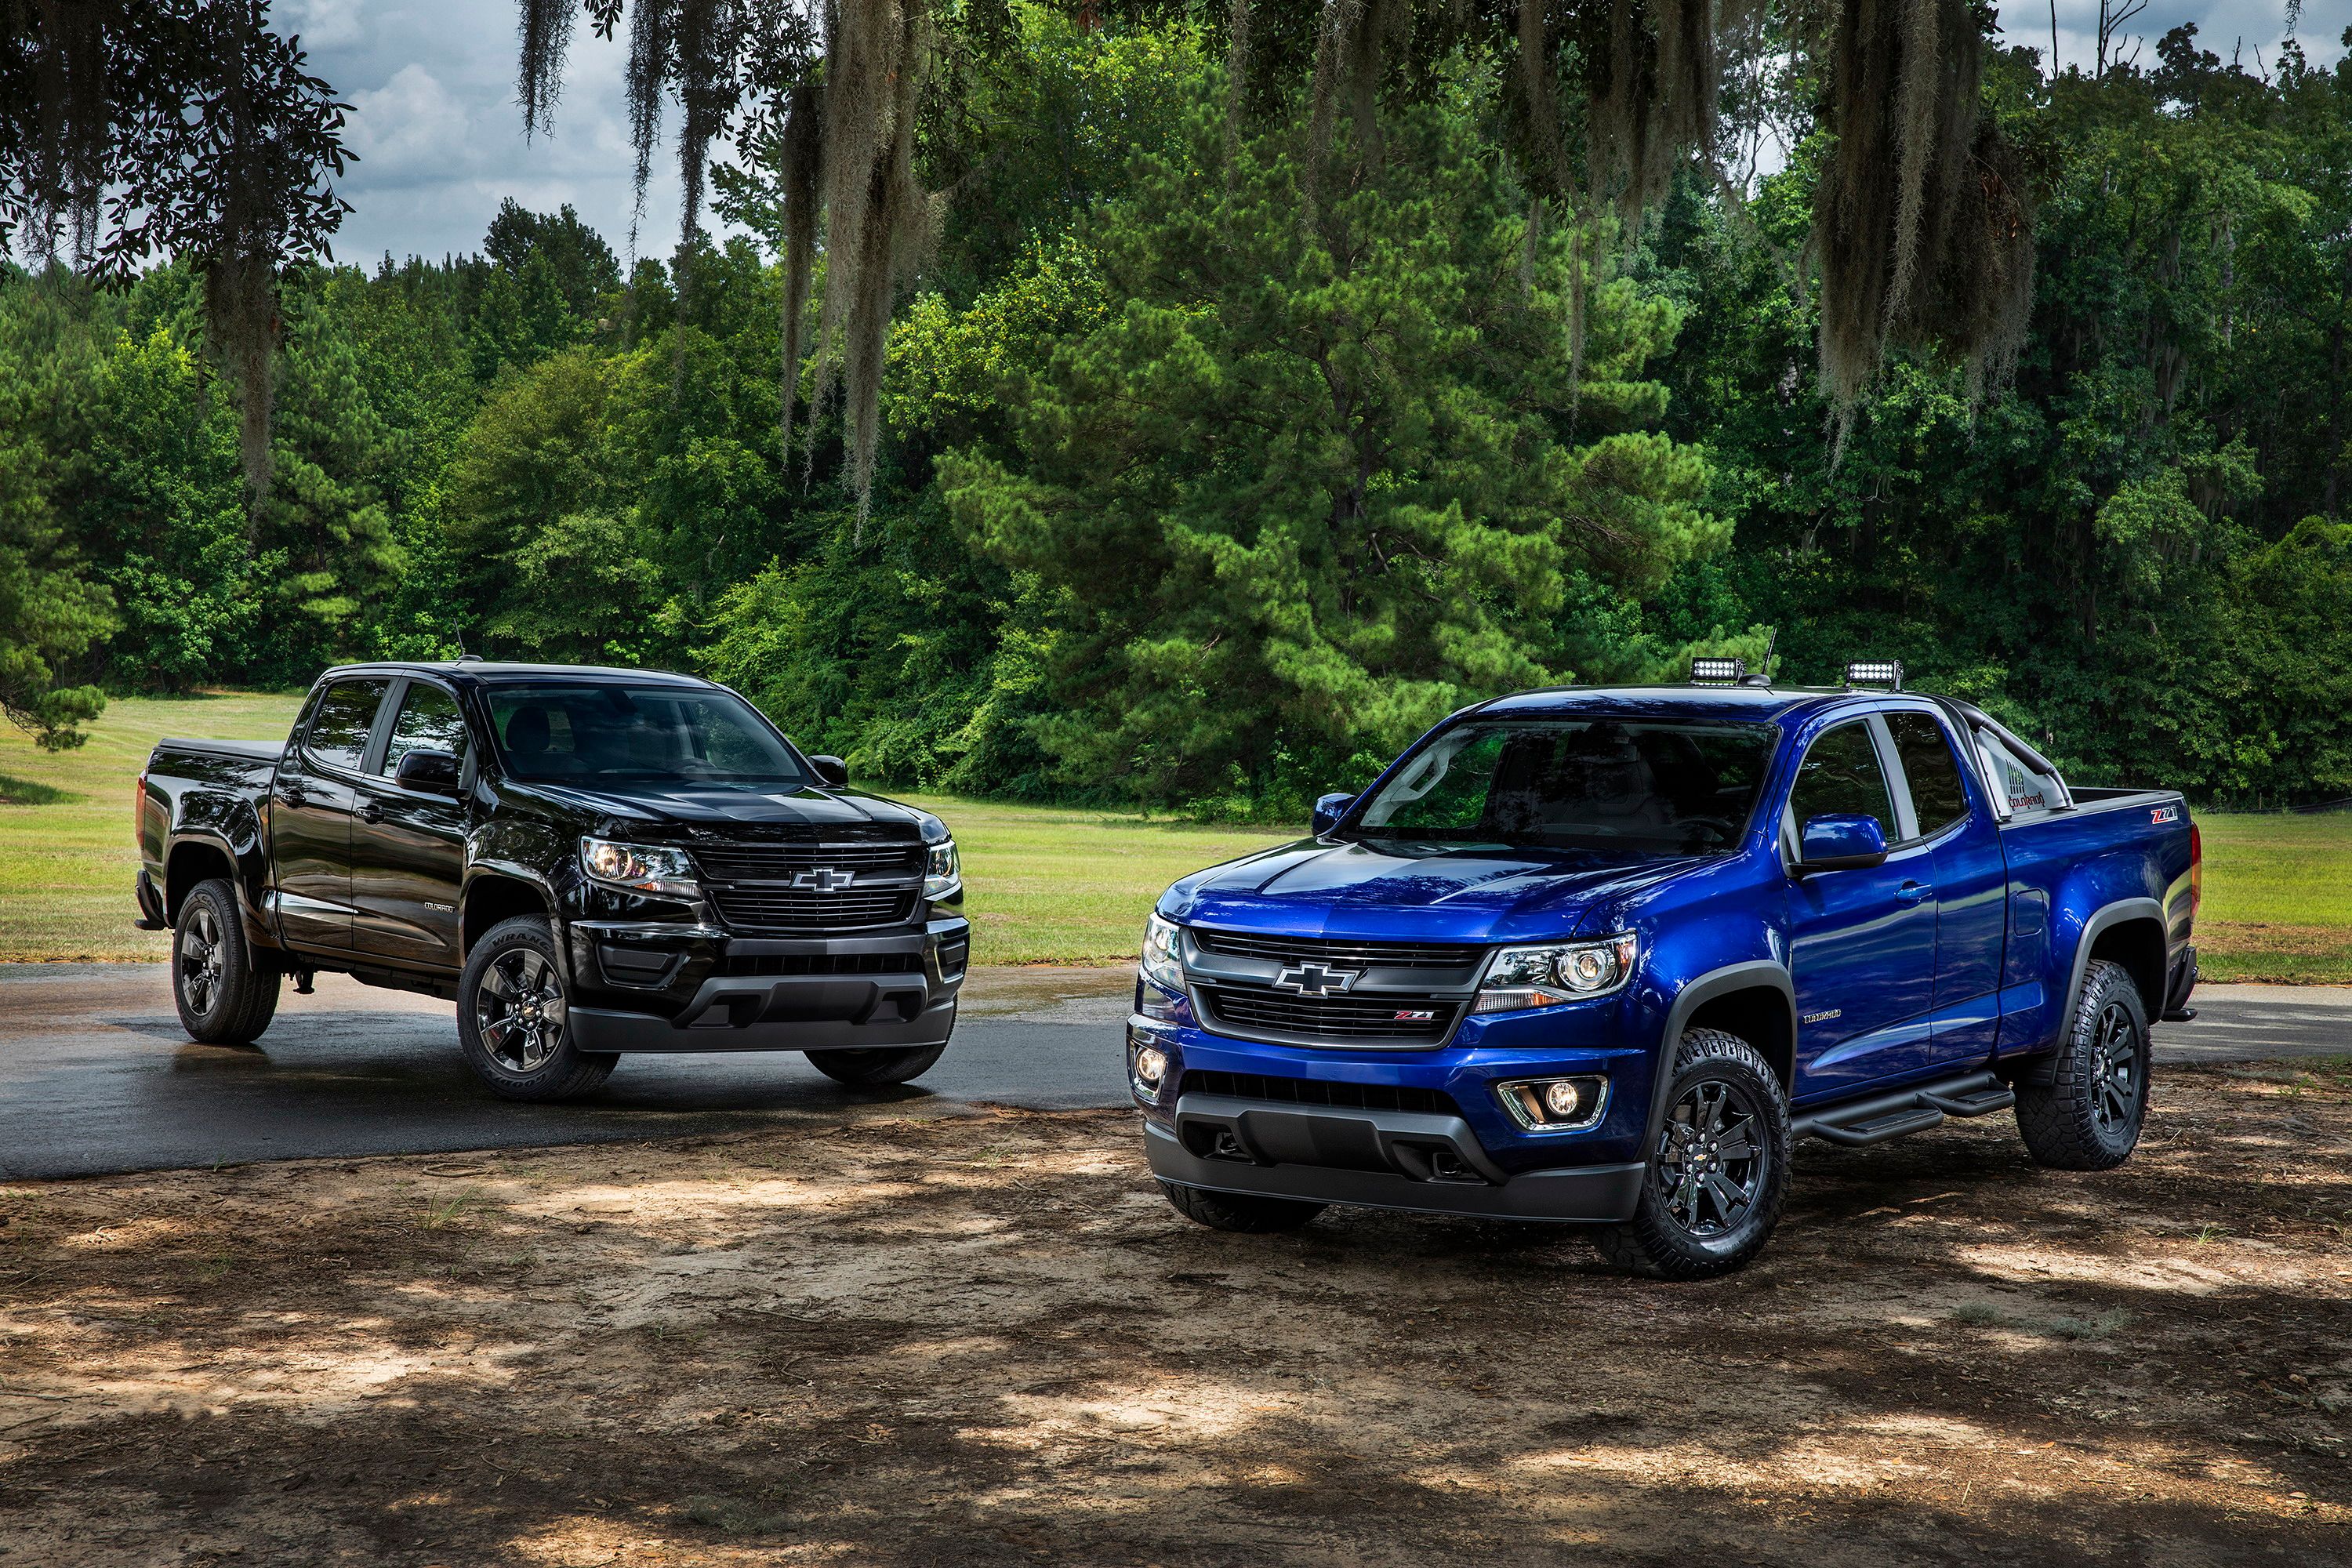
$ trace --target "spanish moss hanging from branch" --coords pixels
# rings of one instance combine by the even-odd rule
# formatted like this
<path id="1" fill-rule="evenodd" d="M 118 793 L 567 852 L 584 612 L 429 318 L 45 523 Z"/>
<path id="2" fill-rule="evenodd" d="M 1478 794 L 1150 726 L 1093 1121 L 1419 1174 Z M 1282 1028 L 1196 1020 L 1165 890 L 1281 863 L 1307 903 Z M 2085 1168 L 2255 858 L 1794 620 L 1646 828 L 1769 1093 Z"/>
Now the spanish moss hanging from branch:
<path id="1" fill-rule="evenodd" d="M 837 385 L 843 395 L 848 474 L 863 521 L 879 435 L 879 395 L 892 299 L 928 249 L 934 202 L 917 182 L 914 161 L 919 116 L 931 70 L 935 45 L 925 0 L 830 0 L 817 13 L 803 0 L 638 0 L 629 21 L 626 94 L 637 200 L 642 205 L 667 100 L 677 98 L 684 112 L 678 149 L 684 199 L 682 255 L 697 233 L 712 144 L 730 136 L 771 152 L 782 189 L 784 284 L 779 429 L 789 447 L 814 266 L 822 235 L 827 274 L 814 353 L 819 402 Z M 551 0 L 522 0 L 520 93 L 527 121 L 542 128 L 564 65 L 569 29 L 534 14 Z M 610 40 L 624 22 L 625 0 L 584 0 L 594 33 Z"/>
<path id="2" fill-rule="evenodd" d="M 341 141 L 345 111 L 326 82 L 307 73 L 305 52 L 272 30 L 267 0 L 89 0 L 72 5 L 0 0 L 0 248 L 55 260 L 61 250 L 102 285 L 125 288 L 152 258 L 187 261 L 204 279 L 207 347 L 226 370 L 239 408 L 243 469 L 256 502 L 269 488 L 271 374 L 278 330 L 275 289 L 281 268 L 330 256 L 329 238 L 350 209 L 332 189 L 347 161 Z"/>
<path id="3" fill-rule="evenodd" d="M 1819 349 L 1823 389 L 1840 440 L 1891 344 L 1940 352 L 1965 364 L 1974 391 L 2002 379 L 2013 366 L 2032 301 L 2032 225 L 2017 168 L 1980 104 L 1980 36 L 1968 0 L 1841 0 L 1830 57 L 1833 146 L 1816 189 L 1812 237 L 1822 289 Z"/>

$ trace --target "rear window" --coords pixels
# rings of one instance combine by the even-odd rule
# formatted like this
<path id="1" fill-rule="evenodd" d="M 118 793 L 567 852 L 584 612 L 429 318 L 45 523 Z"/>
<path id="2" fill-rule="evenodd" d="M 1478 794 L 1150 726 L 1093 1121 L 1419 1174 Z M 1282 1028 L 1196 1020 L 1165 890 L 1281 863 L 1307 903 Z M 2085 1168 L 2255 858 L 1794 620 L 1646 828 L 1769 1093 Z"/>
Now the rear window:
<path id="1" fill-rule="evenodd" d="M 306 750 L 318 763 L 356 772 L 363 760 L 378 708 L 388 686 L 387 680 L 338 681 L 327 692 L 312 719 L 305 742 Z"/>
<path id="2" fill-rule="evenodd" d="M 2011 815 L 2025 815 L 2056 808 L 2060 799 L 2056 781 L 2035 770 L 2015 755 L 1991 731 L 1979 729 L 1975 738 L 1996 792 L 2001 795 Z"/>
<path id="3" fill-rule="evenodd" d="M 1936 835 L 1968 816 L 1968 807 L 1956 759 L 1942 726 L 1927 713 L 1895 712 L 1885 715 L 1908 785 L 1921 837 Z"/>

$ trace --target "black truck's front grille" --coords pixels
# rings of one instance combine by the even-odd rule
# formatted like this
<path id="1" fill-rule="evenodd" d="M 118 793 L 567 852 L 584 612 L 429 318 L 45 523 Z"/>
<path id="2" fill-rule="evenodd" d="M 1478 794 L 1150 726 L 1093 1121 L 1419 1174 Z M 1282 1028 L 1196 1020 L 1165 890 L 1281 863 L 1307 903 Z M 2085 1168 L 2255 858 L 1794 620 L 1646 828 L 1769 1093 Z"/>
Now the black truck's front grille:
<path id="1" fill-rule="evenodd" d="M 861 880 L 920 877 L 924 868 L 922 845 L 909 842 L 788 842 L 776 844 L 735 844 L 697 847 L 690 851 L 707 879 L 717 881 L 790 881 L 798 875 L 825 870 L 851 875 Z"/>
<path id="2" fill-rule="evenodd" d="M 1281 1036 L 1337 1042 L 1369 1041 L 1388 1044 L 1440 1044 L 1449 1036 L 1463 1002 L 1403 993 L 1365 994 L 1315 997 L 1294 994 L 1256 986 L 1205 984 L 1196 986 L 1210 1013 L 1212 1024 L 1245 1037 Z"/>
<path id="3" fill-rule="evenodd" d="M 831 892 L 794 889 L 787 886 L 713 883 L 709 889 L 721 917 L 729 926 L 740 929 L 831 931 L 904 923 L 911 920 L 919 888 L 851 889 Z"/>
<path id="4" fill-rule="evenodd" d="M 1398 1111 L 1452 1116 L 1459 1114 L 1459 1108 L 1450 1096 L 1441 1091 L 1403 1086 L 1367 1085 L 1187 1068 L 1181 1079 L 1180 1092 L 1211 1094 L 1252 1100 L 1318 1107 Z"/>
<path id="5" fill-rule="evenodd" d="M 1363 968 L 1384 967 L 1460 969 L 1471 966 L 1483 956 L 1485 949 L 1476 945 L 1413 943 L 1262 935 L 1195 927 L 1192 937 L 1202 952 L 1232 957 L 1264 960 L 1287 964 L 1312 963 Z"/>
<path id="6" fill-rule="evenodd" d="M 889 974 L 920 973 L 924 967 L 924 955 L 917 951 L 887 952 L 733 955 L 725 960 L 721 973 L 730 977 L 761 976 Z"/>

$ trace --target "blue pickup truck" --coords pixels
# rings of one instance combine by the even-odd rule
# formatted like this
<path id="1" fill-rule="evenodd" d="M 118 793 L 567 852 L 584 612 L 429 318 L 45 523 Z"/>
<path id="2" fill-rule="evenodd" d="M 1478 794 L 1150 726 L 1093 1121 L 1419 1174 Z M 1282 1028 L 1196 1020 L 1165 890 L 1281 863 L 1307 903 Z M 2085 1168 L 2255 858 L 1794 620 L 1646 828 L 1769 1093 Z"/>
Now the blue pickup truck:
<path id="1" fill-rule="evenodd" d="M 2135 1148 L 2148 1099 L 2151 1023 L 2190 1016 L 2200 845 L 2176 793 L 2071 787 L 2034 748 L 1971 704 L 1902 689 L 1899 667 L 1854 667 L 1838 689 L 1777 687 L 1732 665 L 1686 687 L 1545 689 L 1458 711 L 1415 742 L 1361 795 L 1319 801 L 1311 837 L 1187 876 L 1163 893 L 1146 930 L 1126 1059 L 1151 1166 L 1174 1206 L 1199 1223 L 1239 1232 L 1294 1228 L 1333 1204 L 1582 1224 L 1617 1263 L 1672 1279 L 1698 1279 L 1741 1267 L 1765 1246 L 1781 1211 L 1797 1137 L 1855 1147 L 2011 1108 L 2032 1158 L 2060 1170 L 2111 1168 Z"/>

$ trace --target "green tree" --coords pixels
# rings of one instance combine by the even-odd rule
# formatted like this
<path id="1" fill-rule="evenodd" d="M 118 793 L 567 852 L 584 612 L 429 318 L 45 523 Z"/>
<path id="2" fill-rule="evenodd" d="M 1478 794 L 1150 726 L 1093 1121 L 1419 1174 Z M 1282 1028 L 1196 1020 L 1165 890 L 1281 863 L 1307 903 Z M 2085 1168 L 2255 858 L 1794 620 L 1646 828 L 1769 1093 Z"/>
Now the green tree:
<path id="1" fill-rule="evenodd" d="M 1707 470 L 1698 449 L 1653 431 L 1665 392 L 1642 372 L 1672 341 L 1677 310 L 1622 279 L 1595 290 L 1589 306 L 1583 374 L 1570 372 L 1572 237 L 1558 231 L 1528 243 L 1525 202 L 1482 140 L 1496 110 L 1490 79 L 1464 67 L 1446 93 L 1383 121 L 1384 154 L 1353 186 L 1310 204 L 1293 127 L 1244 142 L 1229 167 L 1223 111 L 1213 95 L 1198 104 L 1181 153 L 1141 160 L 1128 195 L 1087 229 L 1117 310 L 1006 392 L 1014 430 L 1002 451 L 962 449 L 940 462 L 950 511 L 978 550 L 1045 584 L 1054 603 L 1048 679 L 1061 711 L 1037 725 L 1066 783 L 1172 802 L 1232 790 L 1292 805 L 1317 770 L 1338 771 L 1359 748 L 1391 749 L 1463 702 L 1517 687 L 1619 672 L 1567 668 L 1576 574 L 1633 598 L 1727 541 L 1728 524 L 1701 507 Z"/>

